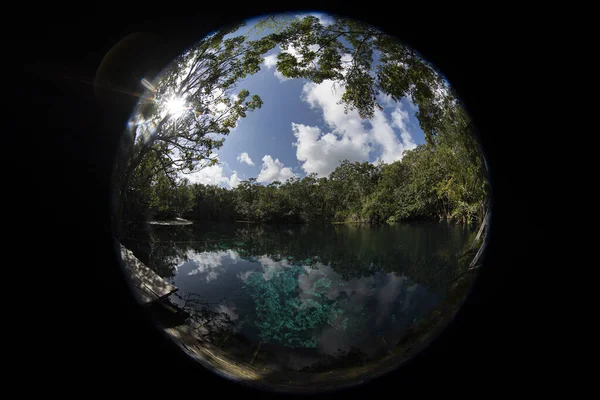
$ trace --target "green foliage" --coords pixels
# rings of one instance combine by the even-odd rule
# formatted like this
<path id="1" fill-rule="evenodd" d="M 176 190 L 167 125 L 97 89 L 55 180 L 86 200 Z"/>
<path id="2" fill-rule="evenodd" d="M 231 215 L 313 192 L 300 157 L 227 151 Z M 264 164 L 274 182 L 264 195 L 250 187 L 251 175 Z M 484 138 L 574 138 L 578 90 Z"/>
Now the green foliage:
<path id="1" fill-rule="evenodd" d="M 277 44 L 270 38 L 251 41 L 241 35 L 225 39 L 225 35 L 234 31 L 241 26 L 231 26 L 208 36 L 179 56 L 168 66 L 154 83 L 155 87 L 139 104 L 125 134 L 113 175 L 113 185 L 116 207 L 117 226 L 133 214 L 127 211 L 125 201 L 143 200 L 142 208 L 157 207 L 161 213 L 182 213 L 187 207 L 183 205 L 189 196 L 184 190 L 172 199 L 169 193 L 176 185 L 165 180 L 177 173 L 189 173 L 214 164 L 213 152 L 222 146 L 224 138 L 236 124 L 239 118 L 244 118 L 248 112 L 262 107 L 262 101 L 258 95 L 251 95 L 245 88 L 235 94 L 237 82 L 248 75 L 259 71 L 263 54 Z M 153 190 L 158 191 L 154 196 L 149 193 L 132 193 L 131 186 L 139 188 L 138 181 L 150 179 L 148 168 L 156 175 Z M 182 115 L 174 115 L 168 108 L 169 100 L 179 98 L 185 103 L 186 109 Z M 148 156 L 152 158 L 147 166 L 142 166 Z M 170 199 L 167 204 L 165 196 Z"/>
<path id="2" fill-rule="evenodd" d="M 179 217 L 193 208 L 194 200 L 191 187 L 187 179 L 178 179 L 174 172 L 161 168 L 159 159 L 156 154 L 149 154 L 135 170 L 124 199 L 124 216 L 130 220 L 143 220 L 151 216 L 157 219 Z"/>
<path id="3" fill-rule="evenodd" d="M 270 39 L 277 43 L 284 51 L 278 54 L 277 70 L 289 78 L 304 78 L 320 84 L 325 79 L 332 80 L 336 85 L 344 89 L 341 102 L 347 110 L 356 109 L 362 118 L 373 118 L 375 107 L 382 108 L 377 102 L 376 95 L 379 90 L 397 100 L 410 96 L 419 109 L 417 117 L 429 143 L 444 129 L 442 119 L 450 117 L 456 105 L 454 95 L 448 87 L 439 73 L 417 53 L 378 29 L 354 20 L 335 18 L 333 24 L 324 27 L 314 15 L 292 21 L 277 32 L 269 35 Z M 297 58 L 285 51 L 290 45 L 297 50 L 301 57 Z"/>
<path id="4" fill-rule="evenodd" d="M 261 272 L 253 272 L 245 282 L 244 287 L 253 299 L 255 306 L 256 318 L 254 322 L 260 331 L 260 337 L 263 342 L 274 343 L 292 347 L 316 347 L 318 330 L 325 325 L 335 326 L 342 315 L 343 311 L 337 306 L 336 302 L 327 298 L 326 293 L 331 281 L 323 277 L 316 281 L 308 291 L 309 297 L 305 299 L 300 299 L 298 281 L 299 275 L 307 273 L 301 266 L 293 266 L 288 268 L 283 268 L 272 271 L 267 280 Z"/>
<path id="5" fill-rule="evenodd" d="M 437 145 L 421 145 L 405 154 L 404 159 L 390 164 L 352 163 L 345 160 L 326 178 L 318 178 L 313 173 L 301 179 L 293 177 L 284 182 L 274 182 L 263 186 L 253 178 L 243 181 L 234 189 L 226 189 L 215 185 L 189 184 L 184 180 L 177 180 L 173 173 L 168 174 L 158 167 L 158 157 L 150 156 L 137 169 L 127 196 L 128 209 L 138 216 L 150 213 L 162 217 L 182 216 L 195 220 L 282 222 L 292 223 L 333 222 L 391 223 L 414 219 L 451 219 L 461 222 L 470 223 L 482 219 L 488 190 L 481 158 L 473 156 L 464 139 L 457 135 L 439 141 Z"/>
<path id="6" fill-rule="evenodd" d="M 193 199 L 193 205 L 190 211 L 185 214 L 185 217 L 195 220 L 231 221 L 235 219 L 235 202 L 233 192 L 225 189 L 216 185 L 211 185 L 193 184 L 191 188 Z"/>

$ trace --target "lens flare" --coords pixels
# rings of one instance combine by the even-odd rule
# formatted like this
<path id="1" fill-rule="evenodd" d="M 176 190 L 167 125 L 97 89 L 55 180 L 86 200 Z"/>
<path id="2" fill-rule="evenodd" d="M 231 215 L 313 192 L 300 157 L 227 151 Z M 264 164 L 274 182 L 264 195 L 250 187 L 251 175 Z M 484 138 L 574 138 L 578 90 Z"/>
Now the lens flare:
<path id="1" fill-rule="evenodd" d="M 171 114 L 174 118 L 178 118 L 179 117 L 185 112 L 187 108 L 183 99 L 176 97 L 174 97 L 169 100 L 168 100 L 166 104 L 166 108 L 169 114 Z"/>

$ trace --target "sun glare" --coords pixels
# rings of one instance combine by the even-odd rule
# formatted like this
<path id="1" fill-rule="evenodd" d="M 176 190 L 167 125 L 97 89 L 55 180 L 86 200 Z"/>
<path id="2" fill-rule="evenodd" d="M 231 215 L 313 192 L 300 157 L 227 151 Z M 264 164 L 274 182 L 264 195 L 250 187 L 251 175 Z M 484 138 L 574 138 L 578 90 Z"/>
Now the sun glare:
<path id="1" fill-rule="evenodd" d="M 174 97 L 167 101 L 166 106 L 168 113 L 177 118 L 177 117 L 181 116 L 186 109 L 186 107 L 183 99 L 175 97 Z"/>

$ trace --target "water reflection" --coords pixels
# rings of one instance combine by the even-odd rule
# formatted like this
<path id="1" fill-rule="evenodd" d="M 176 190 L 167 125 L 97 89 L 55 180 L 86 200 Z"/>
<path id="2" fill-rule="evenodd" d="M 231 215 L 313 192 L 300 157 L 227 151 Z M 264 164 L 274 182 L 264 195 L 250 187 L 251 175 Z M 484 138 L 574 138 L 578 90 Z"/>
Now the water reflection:
<path id="1" fill-rule="evenodd" d="M 129 246 L 146 255 L 149 265 L 179 288 L 179 292 L 171 296 L 171 301 L 188 315 L 186 321 L 200 337 L 240 360 L 281 370 L 317 372 L 339 367 L 357 366 L 389 355 L 434 314 L 443 302 L 453 282 L 465 269 L 459 263 L 459 254 L 473 235 L 472 230 L 461 226 L 438 224 L 407 225 L 394 227 L 365 227 L 220 225 L 156 227 L 146 232 L 148 241 L 132 240 Z"/>

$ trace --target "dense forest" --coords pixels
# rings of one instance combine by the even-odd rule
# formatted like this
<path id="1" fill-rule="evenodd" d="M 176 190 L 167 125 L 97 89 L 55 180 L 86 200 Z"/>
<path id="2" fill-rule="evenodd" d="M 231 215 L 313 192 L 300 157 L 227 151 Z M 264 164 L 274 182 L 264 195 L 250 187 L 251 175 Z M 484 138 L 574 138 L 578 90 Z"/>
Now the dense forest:
<path id="1" fill-rule="evenodd" d="M 487 189 L 480 158 L 466 144 L 475 145 L 473 138 L 462 137 L 460 141 L 421 146 L 406 152 L 402 160 L 390 164 L 342 161 L 329 177 L 318 178 L 313 174 L 301 178 L 293 177 L 284 182 L 277 181 L 261 186 L 254 177 L 244 181 L 231 190 L 214 185 L 192 184 L 186 179 L 176 179 L 154 168 L 157 161 L 153 156 L 147 157 L 134 174 L 127 196 L 125 211 L 129 220 L 184 218 L 192 220 L 278 222 L 296 223 L 329 222 L 391 223 L 404 220 L 427 219 L 445 219 L 468 224 L 482 219 Z"/>

